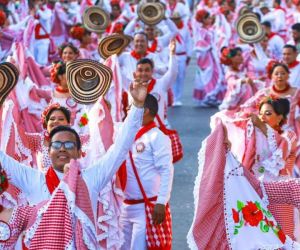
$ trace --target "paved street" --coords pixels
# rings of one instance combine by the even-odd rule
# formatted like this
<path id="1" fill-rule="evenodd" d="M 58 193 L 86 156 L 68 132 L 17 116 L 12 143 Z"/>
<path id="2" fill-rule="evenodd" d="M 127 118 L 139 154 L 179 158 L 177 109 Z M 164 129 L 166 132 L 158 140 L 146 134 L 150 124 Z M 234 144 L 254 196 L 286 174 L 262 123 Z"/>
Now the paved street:
<path id="1" fill-rule="evenodd" d="M 195 108 L 192 98 L 192 93 L 194 84 L 195 66 L 195 59 L 194 59 L 188 69 L 185 84 L 185 90 L 183 102 L 185 106 L 172 108 L 169 109 L 169 120 L 173 128 L 177 129 L 184 146 L 184 156 L 183 160 L 175 165 L 175 171 L 172 195 L 171 200 L 171 206 L 173 217 L 173 250 L 182 250 L 189 249 L 187 245 L 186 236 L 191 224 L 193 218 L 194 208 L 193 191 L 195 178 L 198 171 L 198 165 L 197 156 L 202 140 L 207 136 L 210 131 L 209 126 L 209 119 L 211 115 L 215 113 L 218 110 L 214 108 Z"/>

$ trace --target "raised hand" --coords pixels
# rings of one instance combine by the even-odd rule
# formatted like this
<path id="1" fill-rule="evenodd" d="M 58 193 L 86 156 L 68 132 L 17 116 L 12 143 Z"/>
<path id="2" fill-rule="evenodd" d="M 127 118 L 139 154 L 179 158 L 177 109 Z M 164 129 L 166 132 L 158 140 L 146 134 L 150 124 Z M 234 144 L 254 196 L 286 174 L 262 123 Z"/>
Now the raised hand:
<path id="1" fill-rule="evenodd" d="M 142 82 L 141 79 L 137 78 L 135 74 L 134 75 L 134 80 L 130 85 L 130 93 L 134 101 L 133 103 L 136 107 L 140 107 L 140 108 L 144 106 L 144 102 L 146 98 L 147 94 L 147 90 L 148 84 L 147 82 Z"/>

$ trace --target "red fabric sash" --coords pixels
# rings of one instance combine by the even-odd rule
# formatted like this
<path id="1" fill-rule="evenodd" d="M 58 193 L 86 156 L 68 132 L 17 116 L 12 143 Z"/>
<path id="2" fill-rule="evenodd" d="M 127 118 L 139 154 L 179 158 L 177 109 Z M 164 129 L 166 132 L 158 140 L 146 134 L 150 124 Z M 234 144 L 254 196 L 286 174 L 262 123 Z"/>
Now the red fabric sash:
<path id="1" fill-rule="evenodd" d="M 295 67 L 299 64 L 299 61 L 296 61 L 295 59 L 295 61 L 291 63 L 288 65 L 289 69 L 291 69 Z"/>
<path id="2" fill-rule="evenodd" d="M 131 50 L 131 56 L 135 58 L 136 60 L 140 60 L 142 58 L 146 57 L 148 54 L 148 52 L 147 52 L 143 55 L 138 54 L 134 49 L 132 52 Z"/>
<path id="3" fill-rule="evenodd" d="M 156 83 L 156 80 L 152 78 L 149 84 L 147 89 L 147 93 L 150 93 L 153 89 Z"/>
<path id="4" fill-rule="evenodd" d="M 124 161 L 120 167 L 117 173 L 118 177 L 119 177 L 121 189 L 124 191 L 126 187 L 127 178 L 126 161 Z M 153 128 L 157 126 L 156 125 L 154 121 L 151 122 L 141 128 L 137 133 L 135 139 L 135 141 L 141 137 L 142 135 L 146 133 Z"/>
<path id="5" fill-rule="evenodd" d="M 158 42 L 156 38 L 153 40 L 152 46 L 150 47 L 148 47 L 147 51 L 152 52 L 152 53 L 156 52 L 158 43 Z"/>
<path id="6" fill-rule="evenodd" d="M 35 26 L 35 39 L 39 40 L 44 39 L 50 38 L 49 34 L 46 31 L 43 26 L 39 23 Z M 42 35 L 41 36 L 40 32 L 42 30 L 46 33 Z"/>
<path id="7" fill-rule="evenodd" d="M 47 172 L 45 176 L 46 178 L 46 184 L 51 195 L 53 192 L 58 186 L 60 182 L 60 180 L 57 175 L 53 168 L 54 167 L 50 167 Z"/>

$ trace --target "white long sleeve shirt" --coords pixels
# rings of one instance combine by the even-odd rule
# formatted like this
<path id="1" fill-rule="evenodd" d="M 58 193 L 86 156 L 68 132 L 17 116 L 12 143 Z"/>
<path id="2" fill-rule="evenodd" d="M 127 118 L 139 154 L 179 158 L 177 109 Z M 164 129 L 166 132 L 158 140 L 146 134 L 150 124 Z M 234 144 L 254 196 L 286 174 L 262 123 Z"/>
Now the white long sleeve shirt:
<path id="1" fill-rule="evenodd" d="M 174 168 L 172 162 L 172 156 L 171 143 L 169 137 L 165 135 L 156 127 L 146 133 L 133 144 L 132 149 L 132 153 L 135 165 L 143 187 L 148 198 L 158 196 L 156 203 L 165 204 L 169 201 L 172 187 L 173 176 Z M 131 199 L 137 200 L 138 199 L 143 199 L 143 197 L 137 182 L 129 157 L 126 158 L 127 181 L 125 192 L 125 198 L 130 200 Z M 143 144 L 144 148 L 143 152 L 137 152 L 136 146 Z"/>
<path id="2" fill-rule="evenodd" d="M 144 110 L 133 106 L 130 111 L 128 116 L 123 125 L 119 134 L 116 139 L 114 144 L 110 147 L 106 154 L 100 159 L 96 160 L 94 164 L 90 167 L 86 168 L 81 171 L 82 176 L 88 188 L 94 214 L 96 212 L 97 204 L 97 199 L 99 192 L 108 182 L 112 178 L 127 155 L 129 150 L 132 146 L 133 141 L 136 134 L 141 125 Z M 45 174 L 37 170 L 19 163 L 11 158 L 1 151 L 0 152 L 0 162 L 3 168 L 7 173 L 10 179 L 10 183 L 21 189 L 26 196 L 30 204 L 34 205 L 50 198 L 51 196 L 47 187 L 46 182 Z M 63 174 L 56 171 L 59 179 L 63 179 Z"/>

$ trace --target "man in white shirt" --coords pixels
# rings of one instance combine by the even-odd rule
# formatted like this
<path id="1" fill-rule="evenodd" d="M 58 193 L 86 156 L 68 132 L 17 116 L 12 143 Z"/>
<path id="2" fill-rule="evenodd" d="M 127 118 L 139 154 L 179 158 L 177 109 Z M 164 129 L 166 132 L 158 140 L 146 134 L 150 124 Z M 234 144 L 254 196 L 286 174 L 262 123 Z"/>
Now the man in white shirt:
<path id="1" fill-rule="evenodd" d="M 135 72 L 133 73 L 135 78 L 139 79 L 143 82 L 147 82 L 149 83 L 147 92 L 153 94 L 157 98 L 159 107 L 158 114 L 161 120 L 165 121 L 166 112 L 165 112 L 167 92 L 169 88 L 171 88 L 177 77 L 178 67 L 176 58 L 175 51 L 176 46 L 173 40 L 170 45 L 170 54 L 168 70 L 161 78 L 156 78 L 154 75 L 154 71 L 156 62 L 148 58 L 144 58 L 138 61 L 136 65 Z"/>
<path id="2" fill-rule="evenodd" d="M 65 165 L 69 163 L 71 159 L 78 159 L 81 155 L 81 149 L 80 140 L 76 131 L 68 127 L 58 127 L 50 132 L 50 140 L 49 155 L 52 161 L 53 167 L 45 174 L 36 169 L 25 166 L 14 160 L 0 150 L 0 162 L 10 179 L 9 181 L 23 192 L 30 203 L 33 205 L 49 199 L 63 177 L 63 169 Z M 144 101 L 147 94 L 147 83 L 135 81 L 130 88 L 130 92 L 134 101 L 132 108 L 128 116 L 123 125 L 120 133 L 113 144 L 102 158 L 97 160 L 93 166 L 83 166 L 81 175 L 88 189 L 89 194 L 94 215 L 96 215 L 97 198 L 100 190 L 104 187 L 113 176 L 125 158 L 132 145 L 135 135 L 141 125 L 142 121 Z"/>
<path id="3" fill-rule="evenodd" d="M 144 109 L 143 126 L 136 135 L 136 139 L 131 150 L 135 167 L 136 167 L 139 177 L 148 199 L 156 204 L 154 209 L 153 218 L 154 224 L 159 224 L 163 222 L 165 218 L 165 207 L 169 200 L 172 186 L 173 175 L 172 152 L 170 139 L 159 130 L 155 125 L 154 120 L 158 110 L 158 104 L 156 98 L 149 93 L 145 101 Z M 126 161 L 127 181 L 125 191 L 124 207 L 121 216 L 121 223 L 124 236 L 124 243 L 121 250 L 142 250 L 147 249 L 146 244 L 146 222 L 144 201 L 136 178 L 129 157 L 127 157 Z"/>
<path id="4" fill-rule="evenodd" d="M 292 39 L 286 44 L 290 44 L 296 46 L 298 54 L 299 56 L 300 50 L 300 23 L 297 23 L 293 24 L 291 28 L 292 32 Z"/>
<path id="5" fill-rule="evenodd" d="M 297 62 L 297 49 L 295 46 L 287 44 L 287 45 L 284 46 L 283 51 L 283 62 L 287 64 L 289 68 L 290 72 L 289 77 L 289 84 L 293 87 L 295 87 L 300 88 L 300 64 L 298 60 Z"/>
<path id="6" fill-rule="evenodd" d="M 266 35 L 268 38 L 268 51 L 270 51 L 272 59 L 279 60 L 282 58 L 282 50 L 284 46 L 284 40 L 276 33 L 271 31 L 271 23 L 268 21 L 266 21 L 262 23 L 262 27 L 264 28 Z"/>

